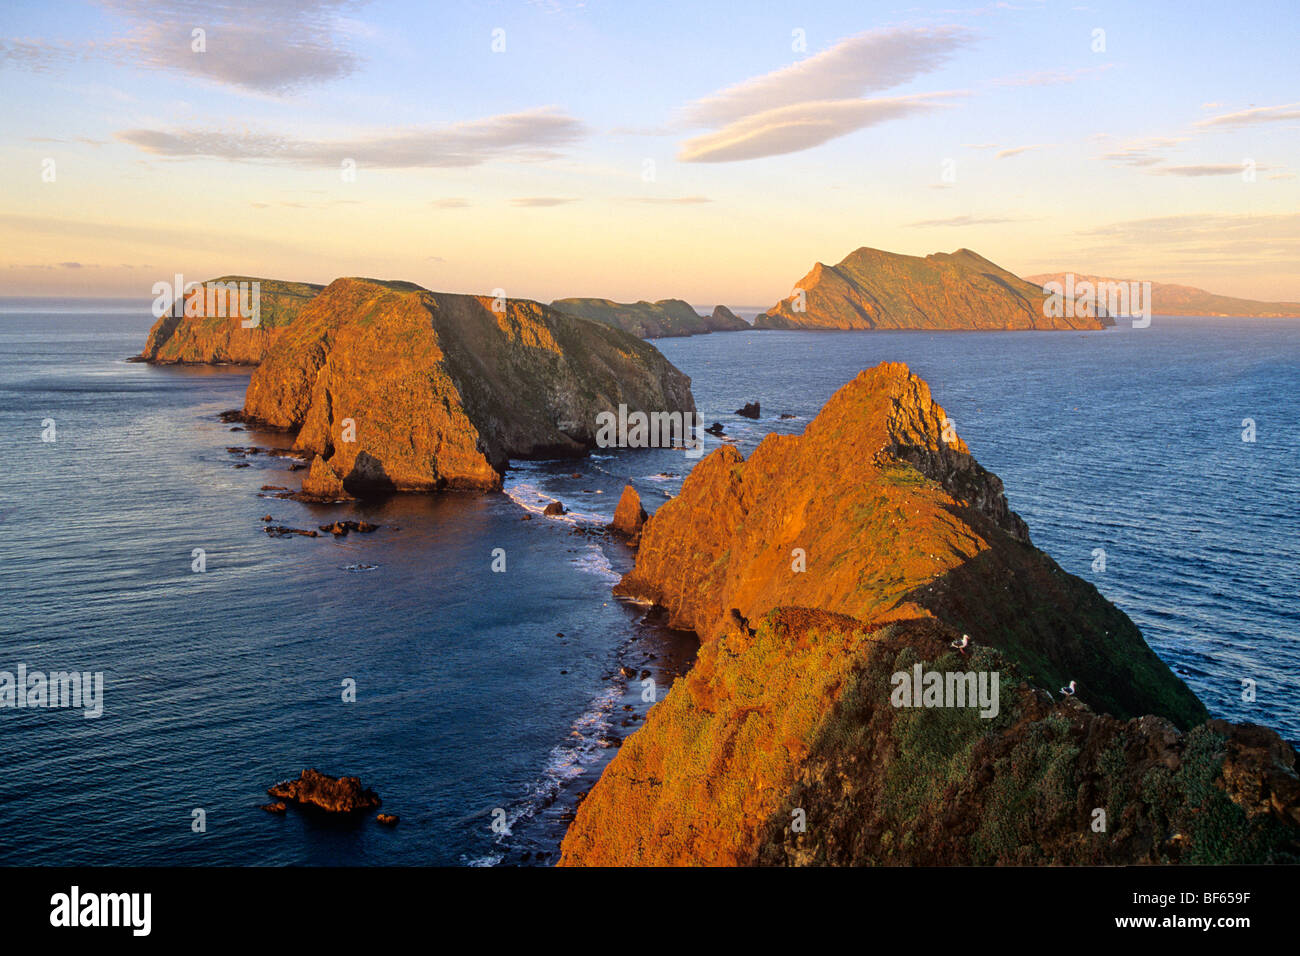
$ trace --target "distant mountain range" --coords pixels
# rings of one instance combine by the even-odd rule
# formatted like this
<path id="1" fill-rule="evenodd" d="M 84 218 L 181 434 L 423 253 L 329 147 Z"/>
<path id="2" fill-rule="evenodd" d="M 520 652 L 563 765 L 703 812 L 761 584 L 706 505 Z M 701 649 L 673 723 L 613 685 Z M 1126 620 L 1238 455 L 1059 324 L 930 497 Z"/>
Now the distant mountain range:
<path id="1" fill-rule="evenodd" d="M 712 332 L 749 330 L 751 326 L 724 306 L 718 305 L 710 315 L 703 316 L 697 313 L 691 305 L 680 299 L 666 299 L 655 302 L 618 303 L 607 299 L 591 298 L 565 298 L 551 302 L 551 308 L 620 329 L 642 338 L 675 337 L 705 334 Z"/>
<path id="2" fill-rule="evenodd" d="M 972 330 L 1096 329 L 1115 324 L 1108 316 L 1095 317 L 1090 310 L 1067 310 L 1067 316 L 1049 316 L 1042 286 L 1022 279 L 968 249 L 916 258 L 862 246 L 833 266 L 818 262 L 796 285 L 792 294 L 756 319 L 754 328 L 827 330 L 888 329 Z"/>
<path id="3" fill-rule="evenodd" d="M 1151 282 L 1151 310 L 1153 314 L 1197 316 L 1271 317 L 1300 317 L 1300 302 L 1268 302 L 1218 295 L 1192 286 Z M 1138 281 L 1074 273 L 1074 283 L 1089 282 L 1094 284 Z M 1031 275 L 1027 280 L 1041 285 L 1053 281 L 1064 284 L 1067 273 Z"/>

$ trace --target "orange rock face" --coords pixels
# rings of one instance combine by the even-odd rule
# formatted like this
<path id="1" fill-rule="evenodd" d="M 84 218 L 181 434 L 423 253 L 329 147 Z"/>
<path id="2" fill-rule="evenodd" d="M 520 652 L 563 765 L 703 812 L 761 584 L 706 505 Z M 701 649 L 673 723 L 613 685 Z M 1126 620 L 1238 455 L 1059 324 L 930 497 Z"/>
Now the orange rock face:
<path id="1" fill-rule="evenodd" d="M 976 463 L 924 383 L 902 365 L 887 363 L 862 373 L 833 396 L 802 436 L 769 435 L 746 461 L 730 446 L 706 457 L 642 529 L 636 564 L 614 591 L 664 607 L 672 625 L 697 631 L 703 642 L 696 662 L 628 740 L 580 806 L 562 847 L 563 864 L 1245 862 L 1300 851 L 1300 787 L 1293 750 L 1272 731 L 1208 722 L 1204 706 L 1147 646 L 1135 625 L 1087 583 L 1067 573 L 1031 544 L 1024 523 L 1008 506 L 1001 482 Z M 921 665 L 930 671 L 1001 674 L 1000 707 L 987 715 L 959 706 L 910 710 L 891 699 L 891 681 Z M 1112 815 L 1105 839 L 1088 825 L 1096 807 Z M 1056 692 L 1072 680 L 1079 689 L 1074 698 Z"/>
<path id="2" fill-rule="evenodd" d="M 788 329 L 932 329 L 936 330 L 1095 329 L 1114 324 L 1112 320 L 1084 315 L 1073 317 L 1047 317 L 1042 287 L 1026 281 L 969 250 L 913 257 L 862 247 L 833 267 L 819 262 L 795 287 L 797 291 L 756 319 L 755 328 Z"/>
<path id="3" fill-rule="evenodd" d="M 648 516 L 641 504 L 639 496 L 634 487 L 628 483 L 624 489 L 617 504 L 613 519 L 609 527 L 613 530 L 631 538 L 638 536 Z"/>
<path id="4" fill-rule="evenodd" d="M 323 289 L 319 285 L 240 276 L 228 276 L 206 282 L 186 295 L 182 315 L 163 315 L 151 329 L 140 359 L 157 364 L 258 364 L 285 327 L 292 323 L 301 309 Z M 209 302 L 208 289 L 256 282 L 259 288 L 257 326 L 245 329 L 239 294 L 226 294 L 220 302 Z"/>
<path id="5" fill-rule="evenodd" d="M 521 299 L 498 304 L 491 298 L 430 292 L 412 284 L 340 278 L 311 302 L 276 342 L 250 380 L 243 413 L 250 420 L 297 431 L 297 448 L 316 454 L 303 492 L 324 497 L 392 491 L 429 491 L 449 488 L 498 489 L 508 459 L 579 456 L 595 444 L 598 413 L 626 405 L 633 410 L 694 412 L 688 379 L 649 345 L 625 333 Z"/>

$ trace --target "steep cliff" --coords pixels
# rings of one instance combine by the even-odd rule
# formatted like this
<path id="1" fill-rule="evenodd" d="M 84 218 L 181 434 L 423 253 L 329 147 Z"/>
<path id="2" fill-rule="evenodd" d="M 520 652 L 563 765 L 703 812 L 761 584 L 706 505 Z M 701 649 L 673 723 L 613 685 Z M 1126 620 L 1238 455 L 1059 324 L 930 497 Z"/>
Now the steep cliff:
<path id="1" fill-rule="evenodd" d="M 424 491 L 448 488 L 497 488 L 509 459 L 584 455 L 595 443 L 598 413 L 626 404 L 631 411 L 694 412 L 689 380 L 650 345 L 617 330 L 556 311 L 534 302 L 431 292 L 409 283 L 350 278 L 336 280 L 306 307 L 275 342 L 250 380 L 243 413 L 248 420 L 297 431 L 296 447 L 316 455 L 303 488 L 306 494 L 328 497 L 399 490 Z"/>
<path id="2" fill-rule="evenodd" d="M 554 301 L 551 307 L 567 313 L 615 327 L 641 338 L 676 337 L 704 334 L 716 331 L 738 331 L 752 328 L 748 323 L 736 316 L 723 306 L 719 306 L 708 316 L 701 316 L 687 303 L 678 299 L 667 299 L 656 302 L 618 303 L 606 299 L 586 298 L 568 298 Z"/>
<path id="3" fill-rule="evenodd" d="M 140 359 L 159 364 L 197 364 L 220 363 L 255 365 L 259 363 L 281 332 L 324 287 L 312 284 L 243 276 L 226 276 L 208 281 L 185 295 L 183 315 L 165 314 L 152 326 Z M 238 295 L 228 296 L 221 309 L 209 307 L 205 290 L 217 286 L 237 286 L 241 283 L 258 283 L 258 324 L 252 328 L 242 327 L 245 317 L 240 312 Z"/>
<path id="4" fill-rule="evenodd" d="M 928 329 L 935 330 L 1096 329 L 1115 324 L 1108 316 L 1046 317 L 1042 287 L 1024 280 L 967 249 L 914 258 L 862 246 L 833 267 L 819 262 L 795 286 L 795 292 L 755 320 L 756 329 Z"/>
<path id="5" fill-rule="evenodd" d="M 671 624 L 696 631 L 703 641 L 696 664 L 631 736 L 582 804 L 563 845 L 563 863 L 946 863 L 1236 861 L 1274 859 L 1294 851 L 1300 807 L 1294 751 L 1269 730 L 1209 722 L 1204 707 L 1151 651 L 1132 622 L 1087 583 L 1068 574 L 1030 543 L 1025 525 L 1008 507 L 1000 481 L 974 461 L 922 381 L 900 364 L 885 364 L 863 373 L 836 393 L 801 436 L 769 435 L 746 462 L 729 446 L 706 457 L 642 529 L 636 565 L 614 591 L 665 607 Z M 906 707 L 891 697 L 892 676 L 919 666 L 926 672 L 1000 674 L 992 716 L 965 706 Z M 1066 701 L 1057 689 L 1073 681 L 1078 693 Z M 1105 812 L 1104 830 L 1094 829 L 1098 807 Z"/>

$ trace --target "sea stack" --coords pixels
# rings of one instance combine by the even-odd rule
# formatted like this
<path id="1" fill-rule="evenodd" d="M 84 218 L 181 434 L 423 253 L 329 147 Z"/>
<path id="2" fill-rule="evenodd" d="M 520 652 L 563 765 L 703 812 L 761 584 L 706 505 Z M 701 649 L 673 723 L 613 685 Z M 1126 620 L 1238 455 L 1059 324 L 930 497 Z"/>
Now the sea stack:
<path id="1" fill-rule="evenodd" d="M 561 849 L 563 865 L 1243 863 L 1290 859 L 1300 848 L 1300 786 L 1293 749 L 1268 729 L 1208 720 L 1204 706 L 1147 646 L 1136 626 L 1090 584 L 1068 573 L 1032 545 L 999 480 L 976 462 L 923 382 L 899 363 L 864 371 L 835 394 L 801 436 L 769 434 L 746 461 L 730 446 L 710 454 L 645 524 L 635 564 L 614 592 L 663 607 L 672 626 L 696 631 L 702 642 L 697 661 L 631 735 L 580 806 Z M 1067 701 L 1051 694 L 1072 679 L 1081 690 Z"/>
<path id="2" fill-rule="evenodd" d="M 617 504 L 609 529 L 632 539 L 637 539 L 648 516 L 641 503 L 638 493 L 632 485 L 628 484 L 624 489 Z"/>
<path id="3" fill-rule="evenodd" d="M 578 457 L 595 447 L 599 412 L 617 412 L 620 405 L 644 412 L 695 412 L 688 379 L 649 344 L 619 330 L 562 313 L 535 302 L 432 292 L 412 284 L 352 278 L 336 280 L 307 305 L 273 345 L 250 379 L 243 412 L 246 420 L 297 432 L 296 448 L 314 455 L 304 493 L 325 498 L 402 491 L 499 488 L 509 459 Z"/>

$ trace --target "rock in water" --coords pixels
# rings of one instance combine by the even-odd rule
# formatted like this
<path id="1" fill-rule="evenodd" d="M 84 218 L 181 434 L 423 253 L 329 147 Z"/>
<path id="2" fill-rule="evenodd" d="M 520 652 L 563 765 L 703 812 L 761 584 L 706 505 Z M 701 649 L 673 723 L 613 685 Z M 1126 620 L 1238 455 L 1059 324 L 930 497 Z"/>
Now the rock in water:
<path id="1" fill-rule="evenodd" d="M 303 307 L 324 289 L 321 285 L 242 276 L 226 276 L 207 281 L 187 294 L 185 298 L 187 316 L 164 315 L 152 326 L 140 359 L 157 364 L 189 364 L 220 363 L 257 365 L 270 347 L 295 319 Z M 239 295 L 227 294 L 222 310 L 214 307 L 209 315 L 206 288 L 218 286 L 230 287 L 255 282 L 259 285 L 257 326 L 252 328 L 243 328 L 244 317 L 239 314 Z"/>
<path id="2" fill-rule="evenodd" d="M 612 522 L 608 528 L 631 538 L 639 534 L 648 516 L 641 503 L 638 494 L 632 484 L 627 484 L 624 489 L 617 504 Z"/>
<path id="3" fill-rule="evenodd" d="M 560 516 L 565 514 L 565 509 L 561 501 L 556 500 L 548 503 L 543 510 L 543 514 L 547 516 Z"/>
<path id="4" fill-rule="evenodd" d="M 857 249 L 834 267 L 819 263 L 795 285 L 796 293 L 756 318 L 755 329 L 956 329 L 981 330 L 1024 329 L 1098 329 L 1115 323 L 1109 316 L 1046 317 L 1043 287 L 1020 278 L 967 249 L 921 257 L 901 255 L 865 247 Z"/>
<path id="5" fill-rule="evenodd" d="M 665 607 L 671 626 L 695 630 L 703 640 L 695 665 L 650 712 L 580 805 L 562 846 L 563 864 L 1118 864 L 1170 862 L 1240 863 L 1282 860 L 1300 852 L 1300 790 L 1295 751 L 1270 730 L 1208 721 L 1204 706 L 1149 648 L 1132 622 L 1087 583 L 1068 574 L 1030 543 L 1024 523 L 1008 506 L 1000 481 L 975 462 L 922 381 L 897 363 L 864 372 L 837 392 L 800 436 L 769 434 L 747 460 L 727 446 L 706 457 L 643 527 L 636 564 L 614 591 Z M 910 704 L 910 689 L 923 673 L 939 673 L 941 689 L 969 672 L 971 700 Z M 1075 678 L 1082 691 L 1068 701 L 1051 700 L 1047 692 Z M 973 638 L 966 657 L 951 648 L 964 632 Z"/>
<path id="6" fill-rule="evenodd" d="M 314 455 L 303 492 L 320 498 L 457 488 L 496 490 L 510 458 L 577 457 L 595 446 L 601 411 L 617 414 L 620 403 L 641 412 L 695 412 L 688 379 L 650 345 L 620 331 L 530 302 L 431 292 L 409 283 L 339 278 L 310 302 L 276 341 L 250 379 L 243 412 L 246 420 L 297 431 L 296 448 Z"/>
<path id="7" fill-rule="evenodd" d="M 743 407 L 735 411 L 736 415 L 752 419 L 758 419 L 760 416 L 760 404 L 757 402 L 747 402 Z"/>
<path id="8" fill-rule="evenodd" d="M 724 305 L 717 305 L 709 317 L 705 320 L 711 331 L 744 331 L 753 328 L 750 324 L 736 315 Z"/>
<path id="9" fill-rule="evenodd" d="M 301 772 L 300 778 L 279 783 L 267 790 L 268 795 L 281 800 L 334 813 L 352 813 L 372 810 L 380 806 L 381 800 L 373 790 L 363 787 L 359 778 L 352 776 L 333 778 L 314 769 L 307 769 Z"/>

